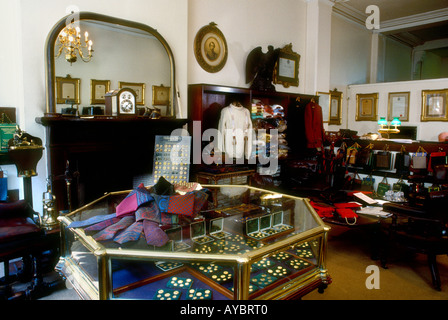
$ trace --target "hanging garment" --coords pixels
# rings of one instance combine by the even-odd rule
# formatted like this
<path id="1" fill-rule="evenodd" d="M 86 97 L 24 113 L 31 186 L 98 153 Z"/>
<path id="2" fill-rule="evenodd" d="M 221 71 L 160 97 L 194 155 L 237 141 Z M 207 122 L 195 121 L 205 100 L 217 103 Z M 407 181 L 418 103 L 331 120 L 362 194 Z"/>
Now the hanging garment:
<path id="1" fill-rule="evenodd" d="M 314 148 L 318 149 L 323 147 L 324 133 L 323 122 L 322 109 L 319 105 L 314 102 L 311 102 L 306 105 L 305 110 L 304 118 L 305 124 L 305 133 L 307 141 L 307 148 Z"/>
<path id="2" fill-rule="evenodd" d="M 231 158 L 241 158 L 246 157 L 247 160 L 250 156 L 252 151 L 252 124 L 249 110 L 240 105 L 234 103 L 222 109 L 218 129 L 220 134 L 218 137 L 217 149 L 227 154 Z"/>
<path id="3" fill-rule="evenodd" d="M 290 138 L 288 142 L 291 150 L 291 154 L 300 154 L 306 147 L 306 138 L 304 122 L 305 105 L 300 105 L 302 104 L 298 98 L 292 102 L 288 107 L 287 112 L 287 121 L 288 125 L 287 132 L 288 137 Z"/>

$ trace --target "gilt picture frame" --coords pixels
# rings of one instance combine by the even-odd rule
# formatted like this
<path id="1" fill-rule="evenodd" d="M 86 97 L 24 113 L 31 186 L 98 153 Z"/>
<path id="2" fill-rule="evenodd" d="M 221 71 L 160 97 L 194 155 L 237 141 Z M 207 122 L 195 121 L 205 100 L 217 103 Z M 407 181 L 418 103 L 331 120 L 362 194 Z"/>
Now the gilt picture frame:
<path id="1" fill-rule="evenodd" d="M 378 97 L 378 93 L 370 93 L 366 94 L 357 94 L 356 97 L 357 98 L 356 105 L 356 121 L 377 121 L 377 111 Z"/>
<path id="2" fill-rule="evenodd" d="M 56 77 L 57 100 L 57 104 L 80 104 L 80 78 L 72 78 L 69 74 L 65 77 Z"/>
<path id="3" fill-rule="evenodd" d="M 448 121 L 448 111 L 447 113 L 448 105 L 448 89 L 443 89 L 441 90 L 422 90 L 422 102 L 421 121 Z"/>
<path id="4" fill-rule="evenodd" d="M 403 122 L 409 121 L 409 112 L 410 92 L 392 92 L 388 94 L 388 116 L 386 120 L 391 121 L 396 118 Z"/>
<path id="5" fill-rule="evenodd" d="M 323 122 L 325 123 L 329 123 L 330 109 L 330 92 L 316 92 L 316 94 L 319 98 L 319 106 L 320 104 L 322 110 L 322 114 Z"/>
<path id="6" fill-rule="evenodd" d="M 282 84 L 286 88 L 293 86 L 299 86 L 299 71 L 300 55 L 292 50 L 292 44 L 290 44 L 280 49 L 278 59 L 274 68 L 273 81 L 274 84 Z"/>
<path id="7" fill-rule="evenodd" d="M 156 106 L 168 106 L 170 102 L 170 87 L 166 87 L 162 85 L 158 86 L 153 85 L 152 90 L 153 88 L 152 95 L 152 104 Z"/>
<path id="8" fill-rule="evenodd" d="M 220 71 L 225 66 L 228 55 L 228 49 L 226 40 L 223 34 L 219 28 L 217 28 L 217 23 L 211 22 L 210 24 L 203 27 L 199 30 L 195 37 L 194 44 L 194 54 L 199 65 L 206 71 L 210 73 L 215 73 Z"/>
<path id="9" fill-rule="evenodd" d="M 110 91 L 110 80 L 101 80 L 91 79 L 91 95 L 90 102 L 92 105 L 97 104 L 105 104 L 105 97 L 106 93 Z"/>
<path id="10" fill-rule="evenodd" d="M 129 82 L 119 81 L 119 89 L 126 88 L 128 88 L 133 89 L 136 95 L 136 104 L 139 105 L 145 105 L 145 94 L 146 84 L 144 83 L 139 83 Z"/>
<path id="11" fill-rule="evenodd" d="M 336 90 L 330 91 L 330 104 L 329 121 L 329 125 L 341 125 L 342 123 L 342 103 L 343 93 L 334 89 Z"/>

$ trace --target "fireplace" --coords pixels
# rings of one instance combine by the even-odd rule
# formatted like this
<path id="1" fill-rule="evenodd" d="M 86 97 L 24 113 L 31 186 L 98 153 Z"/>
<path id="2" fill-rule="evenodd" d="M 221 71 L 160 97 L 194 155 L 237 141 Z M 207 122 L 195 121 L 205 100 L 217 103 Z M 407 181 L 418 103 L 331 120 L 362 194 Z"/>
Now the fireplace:
<path id="1" fill-rule="evenodd" d="M 173 130 L 181 128 L 187 123 L 187 119 L 154 119 L 142 118 L 122 119 L 114 117 L 104 117 L 88 119 L 74 117 L 50 116 L 35 119 L 39 123 L 46 127 L 46 150 L 48 158 L 49 174 L 52 178 L 53 190 L 56 196 L 56 207 L 58 211 L 78 208 L 104 195 L 104 193 L 131 189 L 133 185 L 134 177 L 152 173 L 154 142 L 156 135 L 170 135 Z M 68 197 L 66 181 L 70 181 L 70 197 Z"/>

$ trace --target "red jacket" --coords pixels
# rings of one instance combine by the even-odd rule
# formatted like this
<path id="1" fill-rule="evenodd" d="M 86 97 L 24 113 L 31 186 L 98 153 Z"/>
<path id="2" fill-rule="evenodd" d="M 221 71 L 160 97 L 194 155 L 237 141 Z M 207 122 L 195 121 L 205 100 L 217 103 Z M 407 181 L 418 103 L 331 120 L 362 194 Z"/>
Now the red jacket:
<path id="1" fill-rule="evenodd" d="M 323 144 L 324 133 L 323 122 L 322 109 L 319 105 L 314 102 L 311 102 L 306 105 L 305 110 L 304 116 L 305 130 L 305 134 L 307 142 L 307 148 L 322 148 Z"/>

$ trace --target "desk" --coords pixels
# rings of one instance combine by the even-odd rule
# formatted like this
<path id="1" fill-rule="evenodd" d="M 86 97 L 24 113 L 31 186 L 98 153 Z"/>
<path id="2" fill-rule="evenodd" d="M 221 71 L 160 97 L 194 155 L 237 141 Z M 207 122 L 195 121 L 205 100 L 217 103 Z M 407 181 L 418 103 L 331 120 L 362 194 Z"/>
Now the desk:
<path id="1" fill-rule="evenodd" d="M 442 211 L 429 210 L 423 207 L 418 207 L 405 204 L 388 203 L 383 206 L 384 210 L 392 214 L 391 222 L 386 231 L 386 238 L 384 254 L 382 258 L 382 264 L 385 269 L 390 246 L 396 243 L 402 244 L 408 248 L 427 255 L 432 278 L 433 285 L 436 290 L 441 290 L 440 278 L 437 267 L 436 256 L 443 254 L 448 254 L 448 215 L 441 212 Z"/>
<path id="2" fill-rule="evenodd" d="M 29 237 L 1 244 L 0 247 L 0 261 L 4 261 L 5 276 L 4 281 L 7 286 L 17 280 L 24 282 L 32 281 L 31 286 L 21 295 L 14 295 L 14 299 L 21 299 L 23 294 L 32 299 L 38 298 L 47 294 L 54 288 L 55 283 L 43 283 L 43 274 L 54 268 L 57 262 L 59 256 L 60 238 L 60 227 L 47 231 L 43 229 Z M 23 264 L 22 272 L 12 278 L 9 274 L 9 261 L 16 258 L 22 258 Z"/>
<path id="3" fill-rule="evenodd" d="M 200 172 L 196 173 L 196 181 L 201 184 L 224 185 L 231 185 L 235 184 L 240 185 L 251 185 L 251 177 L 255 174 L 255 170 L 246 170 L 242 171 L 234 171 L 222 173 L 218 173 Z M 213 194 L 213 204 L 215 208 L 219 206 L 218 193 L 219 188 L 214 188 L 212 192 Z"/>

